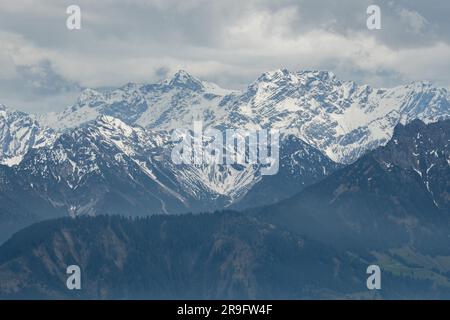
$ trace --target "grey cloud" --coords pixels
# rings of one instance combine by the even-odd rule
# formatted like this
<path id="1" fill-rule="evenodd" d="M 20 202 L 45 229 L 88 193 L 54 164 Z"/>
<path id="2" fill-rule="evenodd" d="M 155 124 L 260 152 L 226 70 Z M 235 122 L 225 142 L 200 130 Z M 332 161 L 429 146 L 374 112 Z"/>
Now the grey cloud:
<path id="1" fill-rule="evenodd" d="M 50 61 L 45 60 L 35 65 L 17 66 L 16 70 L 18 77 L 14 80 L 23 86 L 23 89 L 35 95 L 43 95 L 58 94 L 73 91 L 79 91 L 81 87 L 77 84 L 66 80 L 55 72 L 52 68 Z"/>
<path id="2" fill-rule="evenodd" d="M 163 66 L 161 67 L 156 69 L 155 73 L 158 78 L 162 80 L 167 78 L 169 77 L 170 69 L 167 67 Z"/>
<path id="3" fill-rule="evenodd" d="M 16 66 L 14 76 L 0 79 L 0 93 L 2 97 L 2 103 L 37 113 L 60 109 L 70 104 L 83 88 L 77 83 L 68 81 L 55 72 L 52 67 L 51 62 L 46 59 L 34 65 L 22 65 Z"/>

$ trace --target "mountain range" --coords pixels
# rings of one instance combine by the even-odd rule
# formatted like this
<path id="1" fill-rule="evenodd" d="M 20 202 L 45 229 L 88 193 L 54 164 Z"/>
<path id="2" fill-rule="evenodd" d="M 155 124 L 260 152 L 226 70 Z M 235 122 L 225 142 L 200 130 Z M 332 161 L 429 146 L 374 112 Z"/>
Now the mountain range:
<path id="1" fill-rule="evenodd" d="M 46 126 L 58 129 L 63 128 L 72 128 L 96 118 L 100 115 L 109 115 L 120 119 L 128 124 L 136 124 L 145 128 L 160 130 L 171 130 L 177 128 L 192 128 L 194 119 L 203 121 L 205 127 L 232 128 L 251 130 L 263 128 L 280 129 L 286 135 L 291 134 L 316 148 L 336 162 L 348 164 L 354 161 L 366 152 L 386 143 L 392 136 L 394 127 L 399 123 L 405 124 L 415 119 L 419 119 L 427 123 L 448 118 L 450 111 L 450 94 L 446 89 L 434 87 L 430 82 L 415 82 L 404 85 L 386 89 L 373 88 L 367 85 L 359 85 L 351 81 L 341 81 L 332 72 L 322 71 L 308 71 L 292 72 L 284 69 L 264 73 L 244 90 L 240 91 L 225 90 L 214 84 L 202 81 L 183 71 L 177 72 L 172 78 L 156 84 L 128 84 L 120 88 L 101 92 L 90 89 L 85 90 L 74 105 L 69 107 L 61 113 L 47 115 L 40 117 L 41 122 Z"/>
<path id="2" fill-rule="evenodd" d="M 31 148 L 24 156 L 20 163 L 11 167 L 0 165 L 0 196 L 4 205 L 0 211 L 1 241 L 21 227 L 34 221 L 61 216 L 93 215 L 102 214 L 120 214 L 130 216 L 210 211 L 238 205 L 245 208 L 273 202 L 288 197 L 305 186 L 320 180 L 339 166 L 316 149 L 293 136 L 281 142 L 280 172 L 274 176 L 261 176 L 260 167 L 253 165 L 208 165 L 174 164 L 170 157 L 174 142 L 168 133 L 150 131 L 138 126 L 130 126 L 118 119 L 108 116 L 102 116 L 73 130 L 66 131 L 57 136 L 52 144 L 38 148 Z M 269 191 L 270 197 L 260 195 Z"/>
<path id="3" fill-rule="evenodd" d="M 200 80 L 181 70 L 170 79 L 154 84 L 141 84 L 131 83 L 116 89 L 103 90 L 85 89 L 74 104 L 62 112 L 36 116 L 7 110 L 5 106 L 0 106 L 0 121 L 2 137 L 2 148 L 0 155 L 0 162 L 6 164 L 17 164 L 31 146 L 41 146 L 38 132 L 46 135 L 45 141 L 52 142 L 51 133 L 57 134 L 65 129 L 76 128 L 103 115 L 115 117 L 130 125 L 137 125 L 147 129 L 169 131 L 179 127 L 191 129 L 195 120 L 203 121 L 204 127 L 233 128 L 252 130 L 263 128 L 280 129 L 285 136 L 293 135 L 324 153 L 335 162 L 347 164 L 353 162 L 366 152 L 386 143 L 392 136 L 394 127 L 399 123 L 405 124 L 415 119 L 419 119 L 427 123 L 448 118 L 450 111 L 450 94 L 446 89 L 434 87 L 430 82 L 415 82 L 391 88 L 373 88 L 367 85 L 359 85 L 354 82 L 340 80 L 330 71 L 306 71 L 292 72 L 284 69 L 264 73 L 243 91 L 221 89 L 218 85 Z"/>
<path id="4" fill-rule="evenodd" d="M 400 299 L 450 298 L 450 250 L 448 246 L 450 234 L 450 120 L 428 124 L 415 120 L 406 125 L 397 124 L 392 138 L 387 144 L 367 153 L 352 164 L 336 170 L 318 183 L 308 186 L 294 196 L 271 205 L 248 209 L 242 212 L 225 211 L 208 214 L 162 215 L 133 219 L 115 216 L 63 218 L 37 223 L 18 232 L 0 247 L 0 298 L 111 298 L 116 299 L 139 298 L 176 298 L 311 299 L 373 298 Z M 83 290 L 68 291 L 65 287 L 65 267 L 76 263 L 83 271 Z M 372 264 L 378 265 L 382 271 L 382 290 L 369 291 L 366 286 L 366 267 Z"/>
<path id="5" fill-rule="evenodd" d="M 4 204 L 0 212 L 1 241 L 24 225 L 51 217 L 118 213 L 132 216 L 141 215 L 211 211 L 224 208 L 245 209 L 277 202 L 300 192 L 304 187 L 314 184 L 344 165 L 353 162 L 366 152 L 386 143 L 391 138 L 395 125 L 420 119 L 426 123 L 449 117 L 449 91 L 433 87 L 430 83 L 414 83 L 389 89 L 376 89 L 337 79 L 331 72 L 315 71 L 290 72 L 285 69 L 264 73 L 244 91 L 226 90 L 214 84 L 200 80 L 183 71 L 177 72 L 172 78 L 156 84 L 128 84 L 120 88 L 100 91 L 89 89 L 83 91 L 75 104 L 62 112 L 37 116 L 11 110 L 0 105 L 0 135 L 2 147 L 0 153 L 1 196 Z M 212 127 L 222 130 L 232 128 L 248 130 L 281 129 L 279 173 L 273 176 L 262 176 L 259 165 L 175 165 L 169 156 L 175 142 L 170 134 L 173 129 L 191 129 L 195 120 L 203 121 L 205 127 Z"/>
<path id="6" fill-rule="evenodd" d="M 241 298 L 450 297 L 450 254 L 448 250 L 450 201 L 450 93 L 423 81 L 386 89 L 380 89 L 340 80 L 332 72 L 318 71 L 291 72 L 285 69 L 264 73 L 244 90 L 228 90 L 180 71 L 171 78 L 155 84 L 128 84 L 120 88 L 104 90 L 85 89 L 74 104 L 58 114 L 33 115 L 0 106 L 0 243 L 6 241 L 0 248 L 0 297 L 93 298 Z M 263 175 L 261 164 L 175 164 L 170 153 L 177 141 L 171 133 L 176 129 L 192 130 L 194 121 L 202 121 L 204 128 L 249 130 L 280 129 L 279 171 L 273 175 Z M 82 292 L 65 292 L 63 266 L 73 263 L 82 265 L 91 284 Z M 368 292 L 365 286 L 365 266 L 374 262 L 385 270 L 388 281 L 386 293 Z"/>

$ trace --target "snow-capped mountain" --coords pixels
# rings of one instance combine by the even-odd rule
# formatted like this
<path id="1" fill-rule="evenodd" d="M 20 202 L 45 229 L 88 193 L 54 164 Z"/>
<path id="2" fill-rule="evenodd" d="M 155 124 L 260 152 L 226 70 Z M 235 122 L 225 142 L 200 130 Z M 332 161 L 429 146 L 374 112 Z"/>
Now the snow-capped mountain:
<path id="1" fill-rule="evenodd" d="M 50 128 L 42 128 L 34 116 L 22 112 L 11 110 L 0 104 L 0 142 L 1 146 L 0 151 L 0 164 L 4 164 L 10 166 L 20 163 L 25 153 L 33 147 L 38 148 L 52 143 L 56 137 L 56 134 Z"/>
<path id="2" fill-rule="evenodd" d="M 181 127 L 191 127 L 194 120 L 202 119 L 208 124 L 216 122 L 225 117 L 224 109 L 221 113 L 218 107 L 224 96 L 233 95 L 233 90 L 225 90 L 214 84 L 199 80 L 184 71 L 179 71 L 172 78 L 156 84 L 140 84 L 130 83 L 120 88 L 104 92 L 100 92 L 92 89 L 85 89 L 80 96 L 75 104 L 61 113 L 53 113 L 41 117 L 40 121 L 45 125 L 58 129 L 73 128 L 83 123 L 94 120 L 100 115 L 109 115 L 120 119 L 129 124 L 137 124 L 144 127 L 162 130 L 168 130 Z"/>
<path id="3" fill-rule="evenodd" d="M 252 126 L 257 125 L 279 129 L 293 134 L 322 151 L 332 159 L 339 162 L 346 163 L 354 161 L 367 151 L 384 144 L 392 137 L 393 129 L 398 122 L 407 123 L 415 119 L 421 119 L 427 123 L 450 117 L 450 95 L 447 90 L 435 88 L 429 83 L 414 83 L 388 89 L 376 89 L 366 85 L 362 86 L 350 81 L 340 81 L 332 72 L 300 72 L 292 73 L 286 70 L 265 73 L 249 87 L 245 93 L 229 104 L 228 111 L 230 123 L 237 123 L 241 126 Z"/>
<path id="4" fill-rule="evenodd" d="M 74 127 L 94 119 L 101 114 L 114 116 L 129 124 L 136 124 L 156 130 L 171 130 L 177 128 L 192 128 L 194 120 L 202 120 L 207 127 L 248 129 L 271 128 L 283 130 L 285 136 L 292 134 L 320 150 L 336 162 L 349 163 L 354 161 L 367 151 L 384 144 L 391 138 L 395 125 L 399 123 L 407 123 L 414 119 L 420 119 L 427 123 L 448 118 L 450 114 L 450 93 L 445 89 L 437 88 L 426 82 L 418 82 L 387 89 L 379 89 L 364 85 L 359 85 L 351 81 L 341 81 L 331 72 L 315 71 L 290 72 L 286 70 L 276 70 L 262 75 L 245 90 L 241 92 L 225 90 L 213 84 L 199 80 L 183 71 L 176 73 L 173 78 L 157 84 L 129 84 L 123 87 L 102 93 L 91 89 L 85 90 L 79 98 L 76 104 L 59 114 L 52 114 L 40 119 L 44 124 L 57 129 Z"/>
<path id="5" fill-rule="evenodd" d="M 103 210 L 92 209 L 107 193 L 116 191 L 126 184 L 128 190 L 135 190 L 136 194 L 129 194 L 126 199 L 144 203 L 144 194 L 157 199 L 156 203 L 140 209 L 142 213 L 171 213 L 220 209 L 238 201 L 257 183 L 262 179 L 259 165 L 213 165 L 175 164 L 171 159 L 171 152 L 174 144 L 169 133 L 162 131 L 156 132 L 137 126 L 131 126 L 116 118 L 108 116 L 101 116 L 94 121 L 73 130 L 62 133 L 53 144 L 28 152 L 21 163 L 13 168 L 28 189 L 43 194 L 42 198 L 48 198 L 52 205 L 66 207 L 70 214 L 89 214 Z M 317 150 L 299 141 L 286 140 L 288 144 L 282 145 L 282 150 L 286 150 L 286 155 L 282 157 L 281 166 L 287 170 L 298 170 L 296 179 L 300 181 L 297 188 L 320 179 L 336 168 L 333 162 L 327 159 Z M 308 157 L 298 157 L 298 153 L 307 151 Z M 140 212 L 135 207 L 134 212 Z"/>
<path id="6" fill-rule="evenodd" d="M 156 84 L 131 84 L 109 91 L 85 90 L 75 104 L 61 113 L 38 117 L 0 107 L 1 163 L 11 167 L 0 167 L 0 185 L 3 201 L 8 206 L 0 215 L 11 217 L 11 213 L 20 211 L 28 217 L 113 213 L 133 215 L 208 211 L 232 207 L 241 209 L 280 201 L 321 180 L 341 166 L 331 160 L 346 163 L 352 162 L 366 152 L 388 142 L 397 124 L 410 122 L 417 118 L 427 123 L 450 117 L 449 92 L 426 83 L 414 83 L 389 89 L 378 89 L 338 80 L 331 72 L 290 72 L 285 69 L 264 73 L 243 92 L 226 90 L 180 71 L 172 78 Z M 281 129 L 279 173 L 273 176 L 262 176 L 260 165 L 203 165 L 175 164 L 170 157 L 174 144 L 171 134 L 172 129 L 192 129 L 194 120 L 202 120 L 204 128 L 211 126 L 222 130 L 231 128 L 254 130 L 264 128 Z"/>
<path id="7" fill-rule="evenodd" d="M 212 126 L 223 129 L 228 128 L 250 129 L 271 128 L 279 129 L 284 133 L 283 137 L 293 135 L 315 147 L 337 162 L 351 163 L 367 151 L 384 144 L 391 138 L 395 125 L 399 123 L 405 124 L 415 119 L 420 119 L 427 123 L 448 118 L 450 114 L 450 93 L 445 89 L 433 87 L 430 83 L 419 82 L 387 89 L 376 89 L 366 85 L 361 86 L 351 81 L 341 81 L 330 72 L 309 71 L 297 72 L 278 70 L 263 74 L 243 92 L 225 90 L 214 84 L 199 80 L 183 71 L 179 71 L 172 78 L 156 84 L 129 84 L 118 89 L 102 92 L 91 89 L 84 90 L 75 104 L 61 113 L 37 117 L 20 112 L 7 110 L 4 106 L 0 106 L 0 128 L 2 148 L 0 152 L 0 162 L 9 165 L 17 164 L 31 147 L 37 147 L 53 142 L 56 136 L 48 127 L 58 130 L 73 128 L 95 119 L 100 115 L 109 115 L 120 119 L 128 124 L 135 124 L 155 130 L 171 130 L 177 128 L 192 128 L 194 120 L 202 120 L 205 126 Z"/>
<path id="8" fill-rule="evenodd" d="M 128 216 L 212 211 L 238 205 L 242 208 L 271 203 L 288 197 L 310 184 L 320 180 L 339 167 L 319 151 L 294 137 L 285 140 L 281 145 L 280 171 L 278 178 L 272 179 L 261 176 L 261 165 L 213 165 L 175 164 L 170 157 L 175 142 L 169 132 L 146 129 L 136 125 L 129 125 L 118 119 L 110 116 L 101 116 L 95 120 L 73 129 L 64 131 L 50 144 L 37 148 L 31 148 L 20 163 L 12 167 L 0 166 L 0 234 L 0 241 L 17 229 L 35 221 L 61 216 L 116 214 Z"/>

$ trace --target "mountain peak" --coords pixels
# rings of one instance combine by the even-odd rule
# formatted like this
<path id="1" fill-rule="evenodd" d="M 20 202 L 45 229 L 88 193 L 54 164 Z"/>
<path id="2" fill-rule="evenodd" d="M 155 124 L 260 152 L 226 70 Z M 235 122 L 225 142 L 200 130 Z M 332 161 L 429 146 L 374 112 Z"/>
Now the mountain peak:
<path id="1" fill-rule="evenodd" d="M 92 103 L 92 102 L 97 100 L 103 98 L 103 95 L 99 92 L 90 88 L 87 88 L 83 90 L 78 98 L 78 102 L 79 104 Z"/>
<path id="2" fill-rule="evenodd" d="M 308 78 L 310 79 L 313 78 L 324 81 L 329 80 L 336 80 L 337 78 L 335 74 L 331 71 L 319 70 L 303 70 L 297 72 L 297 75 L 301 77 Z"/>
<path id="3" fill-rule="evenodd" d="M 191 75 L 186 71 L 182 69 L 178 70 L 174 75 L 173 78 L 193 78 L 193 76 Z"/>
<path id="4" fill-rule="evenodd" d="M 11 115 L 15 117 L 22 118 L 31 119 L 35 119 L 35 116 L 16 109 L 11 108 L 5 105 L 0 103 L 0 111 L 3 116 Z"/>
<path id="5" fill-rule="evenodd" d="M 287 80 L 295 83 L 301 80 L 301 79 L 306 80 L 314 80 L 314 79 L 322 81 L 333 81 L 338 80 L 336 76 L 333 72 L 329 71 L 315 70 L 304 70 L 300 71 L 292 72 L 287 69 L 283 68 L 284 69 L 279 69 L 263 73 L 257 80 L 256 82 L 272 82 L 283 81 Z"/>
<path id="6" fill-rule="evenodd" d="M 186 88 L 193 90 L 199 90 L 203 89 L 203 86 L 202 81 L 189 74 L 189 73 L 184 70 L 180 70 L 174 74 L 174 76 L 170 79 L 169 84 L 170 85 L 179 87 Z"/>
<path id="7" fill-rule="evenodd" d="M 432 87 L 433 85 L 430 81 L 424 80 L 422 81 L 412 81 L 407 84 L 408 87 L 417 88 L 423 88 Z"/>
<path id="8" fill-rule="evenodd" d="M 128 125 L 123 121 L 119 119 L 109 115 L 100 115 L 95 121 L 96 125 L 99 126 L 112 128 L 111 127 L 123 128 L 121 127 L 131 127 Z"/>
<path id="9" fill-rule="evenodd" d="M 278 69 L 266 72 L 265 72 L 256 80 L 259 81 L 263 81 L 267 82 L 268 81 L 272 81 L 277 79 L 281 79 L 292 75 L 289 70 L 288 70 L 284 68 L 282 69 Z"/>

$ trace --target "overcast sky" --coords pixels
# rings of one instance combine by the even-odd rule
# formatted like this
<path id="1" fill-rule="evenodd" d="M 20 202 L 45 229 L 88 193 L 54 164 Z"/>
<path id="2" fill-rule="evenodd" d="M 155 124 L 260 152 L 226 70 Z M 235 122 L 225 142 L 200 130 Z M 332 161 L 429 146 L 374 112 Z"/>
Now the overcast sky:
<path id="1" fill-rule="evenodd" d="M 62 109 L 73 102 L 81 88 L 119 86 L 128 82 L 155 82 L 170 76 L 180 68 L 200 78 L 215 82 L 226 88 L 242 89 L 264 72 L 280 68 L 292 70 L 331 70 L 341 79 L 388 87 L 416 80 L 429 80 L 440 86 L 450 88 L 450 0 L 369 1 L 357 0 L 130 0 L 1 0 L 0 11 L 0 102 L 14 108 L 36 113 Z M 82 29 L 74 31 L 66 29 L 66 7 L 73 4 L 80 6 Z M 366 26 L 367 8 L 372 3 L 381 7 L 382 30 L 368 30 Z"/>

